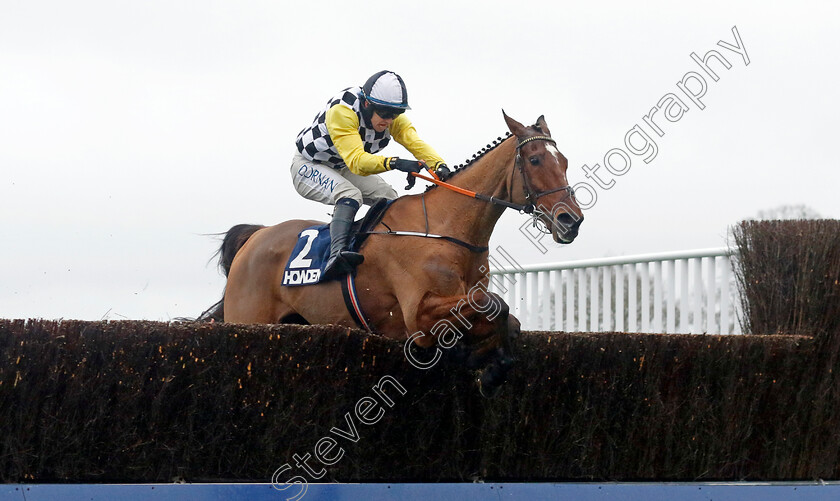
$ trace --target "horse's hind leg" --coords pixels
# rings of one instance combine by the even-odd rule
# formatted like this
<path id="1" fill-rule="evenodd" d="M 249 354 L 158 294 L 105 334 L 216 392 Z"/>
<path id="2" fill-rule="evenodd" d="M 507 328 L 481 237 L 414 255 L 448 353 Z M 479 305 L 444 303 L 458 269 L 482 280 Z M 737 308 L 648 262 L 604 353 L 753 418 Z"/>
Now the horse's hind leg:
<path id="1" fill-rule="evenodd" d="M 256 279 L 245 280 L 241 279 L 251 277 L 236 275 L 234 280 L 229 280 L 224 303 L 224 318 L 226 322 L 271 324 L 282 323 L 300 323 L 298 322 L 284 322 L 284 318 L 297 313 L 292 307 L 278 300 L 273 293 L 270 283 L 257 281 Z"/>

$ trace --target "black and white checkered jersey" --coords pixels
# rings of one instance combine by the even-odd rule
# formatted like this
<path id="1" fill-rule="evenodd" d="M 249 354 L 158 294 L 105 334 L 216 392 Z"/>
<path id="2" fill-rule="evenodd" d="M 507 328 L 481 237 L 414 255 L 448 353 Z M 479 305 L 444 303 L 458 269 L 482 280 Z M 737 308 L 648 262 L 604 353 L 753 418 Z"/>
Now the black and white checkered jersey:
<path id="1" fill-rule="evenodd" d="M 298 150 L 304 158 L 322 163 L 334 168 L 340 168 L 345 166 L 345 162 L 340 156 L 329 135 L 326 123 L 326 115 L 328 110 L 334 106 L 339 105 L 346 106 L 354 111 L 359 121 L 359 132 L 366 153 L 376 153 L 384 148 L 391 140 L 390 130 L 386 128 L 383 132 L 376 132 L 366 121 L 361 112 L 361 87 L 351 87 L 344 90 L 336 96 L 329 100 L 325 108 L 317 116 L 311 126 L 301 131 L 297 137 L 296 144 Z"/>

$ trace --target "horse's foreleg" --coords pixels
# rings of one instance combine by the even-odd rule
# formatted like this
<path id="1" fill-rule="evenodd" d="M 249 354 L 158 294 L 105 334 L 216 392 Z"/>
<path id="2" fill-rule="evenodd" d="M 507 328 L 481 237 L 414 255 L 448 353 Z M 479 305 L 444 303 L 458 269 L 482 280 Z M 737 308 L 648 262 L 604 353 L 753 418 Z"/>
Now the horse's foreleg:
<path id="1" fill-rule="evenodd" d="M 508 306 L 501 297 L 480 287 L 475 287 L 467 295 L 450 297 L 427 295 L 417 309 L 416 326 L 423 336 L 415 335 L 414 340 L 419 346 L 427 347 L 436 343 L 446 349 L 450 349 L 460 342 L 466 344 L 470 349 L 466 359 L 466 365 L 471 368 L 483 367 L 489 360 L 491 362 L 481 379 L 482 393 L 494 392 L 504 381 L 513 362 L 511 338 L 519 334 L 519 322 L 514 316 L 510 315 Z"/>
<path id="2" fill-rule="evenodd" d="M 497 394 L 500 387 L 506 380 L 507 374 L 513 366 L 515 359 L 513 356 L 511 341 L 517 338 L 521 330 L 521 325 L 517 318 L 513 315 L 508 315 L 508 322 L 507 335 L 502 340 L 502 345 L 496 351 L 495 355 L 478 380 L 479 388 L 482 395 L 490 399 Z"/>
<path id="3" fill-rule="evenodd" d="M 470 345 L 479 344 L 486 350 L 500 346 L 502 337 L 506 337 L 509 308 L 507 304 L 496 294 L 481 289 L 464 295 L 454 296 L 440 296 L 428 294 L 423 298 L 416 310 L 415 326 L 417 331 L 421 331 L 424 335 L 415 337 L 415 343 L 423 347 L 428 347 L 437 343 L 448 349 L 457 341 L 463 341 Z"/>

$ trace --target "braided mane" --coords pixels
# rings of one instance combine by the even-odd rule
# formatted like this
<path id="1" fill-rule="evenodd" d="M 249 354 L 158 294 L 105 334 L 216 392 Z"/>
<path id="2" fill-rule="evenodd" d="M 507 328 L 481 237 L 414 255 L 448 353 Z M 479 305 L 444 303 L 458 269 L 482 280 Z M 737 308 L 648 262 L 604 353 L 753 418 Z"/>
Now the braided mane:
<path id="1" fill-rule="evenodd" d="M 461 164 L 455 165 L 453 170 L 453 174 L 465 169 L 470 166 L 485 155 L 497 147 L 508 138 L 512 136 L 512 135 L 508 130 L 503 137 L 499 137 L 490 144 L 485 147 L 480 149 L 477 153 L 472 155 L 472 157 Z M 536 124 L 529 126 L 542 134 L 544 132 L 540 126 Z"/>
<path id="2" fill-rule="evenodd" d="M 464 170 L 472 165 L 488 153 L 500 145 L 513 135 L 508 131 L 503 135 L 494 140 L 489 144 L 482 148 L 470 158 L 464 162 L 453 167 L 452 174 L 453 175 Z M 437 187 L 438 186 L 433 184 L 428 186 L 425 191 L 428 191 Z M 535 124 L 531 126 L 540 132 L 543 132 L 541 128 Z"/>
<path id="3" fill-rule="evenodd" d="M 473 164 L 485 155 L 496 148 L 512 135 L 510 132 L 506 132 L 504 137 L 499 137 L 490 144 L 482 148 L 470 158 L 461 164 L 455 165 L 453 169 L 453 174 L 462 171 Z"/>
<path id="4" fill-rule="evenodd" d="M 452 176 L 468 168 L 488 153 L 500 145 L 507 139 L 513 135 L 509 132 L 506 132 L 504 136 L 501 136 L 494 140 L 489 144 L 482 148 L 463 163 L 455 165 L 452 170 Z M 425 191 L 427 192 L 437 187 L 435 184 L 428 185 Z"/>

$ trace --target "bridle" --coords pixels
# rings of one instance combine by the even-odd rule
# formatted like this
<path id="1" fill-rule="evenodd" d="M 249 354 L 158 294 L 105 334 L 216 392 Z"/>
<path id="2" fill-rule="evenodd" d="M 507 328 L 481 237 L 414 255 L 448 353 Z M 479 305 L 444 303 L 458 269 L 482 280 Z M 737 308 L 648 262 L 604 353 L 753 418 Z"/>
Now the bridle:
<path id="1" fill-rule="evenodd" d="M 544 215 L 551 219 L 551 214 L 547 214 L 543 211 L 537 208 L 538 201 L 541 197 L 561 191 L 567 191 L 569 199 L 574 196 L 574 190 L 571 185 L 564 186 L 539 192 L 535 192 L 524 167 L 524 163 L 520 153 L 522 146 L 532 141 L 544 141 L 556 146 L 556 141 L 549 136 L 537 135 L 524 139 L 518 143 L 516 147 L 515 168 L 518 167 L 523 180 L 523 188 L 525 192 L 525 197 L 529 204 L 524 205 L 520 211 L 532 216 L 532 222 L 533 226 L 543 233 L 550 234 L 550 230 L 540 221 L 539 216 Z"/>
<path id="2" fill-rule="evenodd" d="M 539 198 L 560 191 L 568 191 L 570 197 L 574 196 L 574 189 L 569 185 L 535 193 L 524 167 L 524 163 L 521 156 L 520 151 L 523 145 L 536 140 L 545 141 L 555 146 L 557 142 L 548 136 L 538 136 L 530 137 L 519 142 L 516 148 L 515 167 L 518 167 L 523 179 L 523 185 L 526 197 L 531 203 L 525 206 L 531 210 L 522 210 L 527 213 L 531 213 L 536 209 L 535 205 Z"/>
<path id="3" fill-rule="evenodd" d="M 517 167 L 523 179 L 523 188 L 528 204 L 518 204 L 491 196 L 482 194 L 453 185 L 440 179 L 434 171 L 429 170 L 431 177 L 415 172 L 408 173 L 409 189 L 414 183 L 414 178 L 419 178 L 460 194 L 501 206 L 514 209 L 522 213 L 529 214 L 532 218 L 532 224 L 540 231 L 547 234 L 551 233 L 545 223 L 539 217 L 544 215 L 551 219 L 550 215 L 539 209 L 536 204 L 541 197 L 560 191 L 568 191 L 570 198 L 574 196 L 574 189 L 569 185 L 536 193 L 531 184 L 523 163 L 520 153 L 521 147 L 531 141 L 539 140 L 556 144 L 554 140 L 547 136 L 536 135 L 522 140 L 516 147 L 516 155 L 514 161 L 514 167 L 511 171 L 511 178 L 510 187 Z M 424 232 L 393 230 L 386 223 L 381 222 L 389 231 L 369 231 L 365 234 L 376 234 L 419 237 L 441 239 L 463 247 L 474 253 L 483 253 L 490 249 L 486 246 L 477 246 L 453 237 L 431 234 L 429 230 L 429 222 L 424 195 L 420 195 L 426 228 Z"/>
<path id="4" fill-rule="evenodd" d="M 538 200 L 547 195 L 561 191 L 567 191 L 569 198 L 574 197 L 574 189 L 569 185 L 539 192 L 535 191 L 531 183 L 520 154 L 522 146 L 532 141 L 546 141 L 556 146 L 556 142 L 551 137 L 542 135 L 535 135 L 522 140 L 516 145 L 516 155 L 514 161 L 514 169 L 510 175 L 514 176 L 517 167 L 523 179 L 523 187 L 527 204 L 518 204 L 491 196 L 478 193 L 447 183 L 441 180 L 432 172 L 433 177 L 428 177 L 418 173 L 410 173 L 409 176 L 417 177 L 464 195 L 496 205 L 503 206 L 531 216 L 533 220 L 533 226 L 543 233 L 550 234 L 550 231 L 540 219 L 541 214 L 551 219 L 551 215 L 546 213 L 538 208 Z"/>

